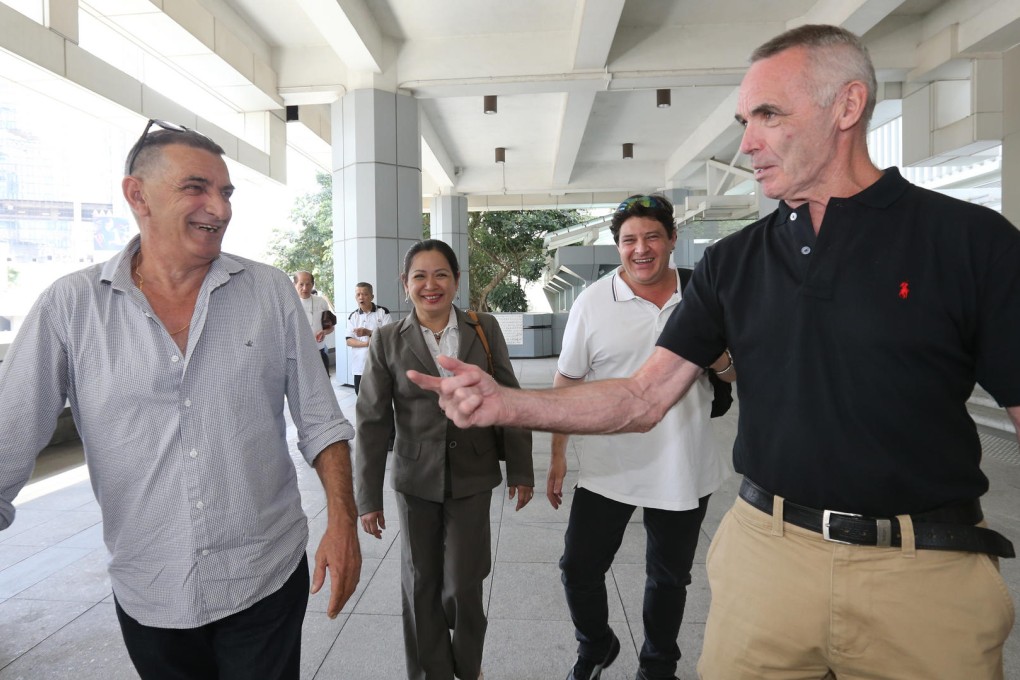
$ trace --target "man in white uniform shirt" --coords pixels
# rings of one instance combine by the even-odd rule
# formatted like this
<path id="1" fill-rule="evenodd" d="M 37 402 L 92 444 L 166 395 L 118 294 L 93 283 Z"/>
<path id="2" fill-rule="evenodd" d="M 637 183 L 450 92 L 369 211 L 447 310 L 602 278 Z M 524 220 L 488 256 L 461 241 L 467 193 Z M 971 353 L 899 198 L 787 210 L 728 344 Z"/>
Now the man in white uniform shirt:
<path id="1" fill-rule="evenodd" d="M 643 610 L 645 640 L 639 655 L 638 680 L 673 679 L 680 653 L 677 643 L 695 550 L 710 494 L 720 486 L 725 474 L 709 419 L 713 394 L 705 376 L 649 432 L 604 436 L 585 436 L 576 442 L 580 459 L 580 477 L 571 507 L 560 565 L 565 592 L 578 643 L 578 658 L 567 679 L 594 680 L 615 660 L 621 645 L 609 625 L 605 579 L 635 508 L 642 507 L 646 538 L 646 583 Z M 553 386 L 563 386 L 578 381 L 631 376 L 651 354 L 659 334 L 681 298 L 679 276 L 669 261 L 676 239 L 672 205 L 663 196 L 633 196 L 619 205 L 610 226 L 623 264 L 617 271 L 586 288 L 570 310 Z M 554 434 L 546 495 L 555 509 L 561 504 L 568 435 Z M 713 366 L 724 379 L 735 373 L 725 353 Z"/>
<path id="2" fill-rule="evenodd" d="M 351 364 L 355 394 L 359 393 L 360 381 L 366 365 L 371 337 L 376 329 L 391 322 L 389 310 L 385 307 L 374 304 L 374 295 L 372 283 L 360 282 L 355 286 L 355 298 L 358 306 L 349 316 L 347 322 L 346 343 L 351 349 Z"/>
<path id="3" fill-rule="evenodd" d="M 309 271 L 297 271 L 292 278 L 316 341 L 327 375 L 329 374 L 329 357 L 325 342 L 325 336 L 334 333 L 335 327 L 324 328 L 322 322 L 323 311 L 332 311 L 328 300 L 321 296 L 313 294 L 314 284 L 314 277 Z"/>

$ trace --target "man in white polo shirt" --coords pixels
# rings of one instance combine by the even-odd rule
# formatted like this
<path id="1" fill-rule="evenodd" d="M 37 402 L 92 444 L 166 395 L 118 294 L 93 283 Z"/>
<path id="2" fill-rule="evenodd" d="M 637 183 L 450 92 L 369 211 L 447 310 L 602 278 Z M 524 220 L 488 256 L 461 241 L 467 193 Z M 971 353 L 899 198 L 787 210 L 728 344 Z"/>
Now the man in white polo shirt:
<path id="1" fill-rule="evenodd" d="M 710 420 L 713 391 L 704 375 L 652 430 L 646 433 L 580 437 L 576 444 L 580 459 L 580 475 L 570 512 L 560 565 L 564 587 L 578 643 L 578 658 L 567 679 L 595 680 L 615 660 L 621 645 L 609 625 L 605 579 L 635 508 L 642 507 L 646 535 L 646 583 L 643 610 L 645 640 L 639 654 L 638 680 L 674 679 L 680 652 L 677 642 L 694 555 L 709 496 L 719 487 L 725 475 Z M 669 258 L 676 241 L 672 204 L 662 196 L 633 196 L 620 204 L 610 226 L 623 264 L 615 273 L 592 284 L 575 301 L 566 326 L 554 387 L 581 381 L 631 376 L 648 358 L 665 323 L 681 300 L 680 279 Z M 555 509 L 561 504 L 568 435 L 554 434 L 546 495 Z M 726 353 L 711 366 L 723 380 L 735 373 Z"/>
<path id="2" fill-rule="evenodd" d="M 355 288 L 355 298 L 358 306 L 347 318 L 346 345 L 352 349 L 350 354 L 355 393 L 359 394 L 361 378 L 368 358 L 370 339 L 376 329 L 391 322 L 389 311 L 386 307 L 374 304 L 374 294 L 372 284 L 365 282 L 358 282 Z"/>

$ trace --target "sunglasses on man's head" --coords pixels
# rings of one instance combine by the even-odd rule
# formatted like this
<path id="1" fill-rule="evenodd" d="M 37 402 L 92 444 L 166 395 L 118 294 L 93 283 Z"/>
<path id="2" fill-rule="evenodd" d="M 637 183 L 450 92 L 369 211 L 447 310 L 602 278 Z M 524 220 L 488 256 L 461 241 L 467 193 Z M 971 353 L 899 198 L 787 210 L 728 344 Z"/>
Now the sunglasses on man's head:
<path id="1" fill-rule="evenodd" d="M 620 203 L 615 212 L 625 212 L 629 211 L 635 206 L 637 206 L 654 209 L 670 210 L 670 208 L 663 203 L 661 199 L 651 195 L 644 195 L 642 196 L 635 196 L 627 199 Z"/>
<path id="2" fill-rule="evenodd" d="M 184 126 L 175 123 L 157 119 L 149 119 L 147 124 L 142 134 L 131 150 L 127 159 L 125 167 L 127 176 L 133 172 L 135 162 L 140 152 L 145 146 L 146 141 L 151 129 L 154 125 L 165 130 L 177 132 L 194 133 L 201 134 Z"/>

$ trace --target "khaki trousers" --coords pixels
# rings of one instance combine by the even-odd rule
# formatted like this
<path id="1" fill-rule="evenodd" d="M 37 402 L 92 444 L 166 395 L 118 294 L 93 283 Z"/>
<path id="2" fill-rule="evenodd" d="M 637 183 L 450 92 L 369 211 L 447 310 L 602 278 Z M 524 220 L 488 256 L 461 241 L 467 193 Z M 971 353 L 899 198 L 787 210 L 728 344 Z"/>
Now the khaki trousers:
<path id="1" fill-rule="evenodd" d="M 903 548 L 879 548 L 825 542 L 819 534 L 779 521 L 738 499 L 718 528 L 708 554 L 707 566 L 712 598 L 698 672 L 703 680 L 958 680 L 1001 680 L 1003 676 L 1002 648 L 1014 622 L 1014 604 L 993 557 L 982 554 L 913 549 L 910 517 L 900 517 L 905 540 Z M 783 499 L 776 497 L 777 510 Z"/>

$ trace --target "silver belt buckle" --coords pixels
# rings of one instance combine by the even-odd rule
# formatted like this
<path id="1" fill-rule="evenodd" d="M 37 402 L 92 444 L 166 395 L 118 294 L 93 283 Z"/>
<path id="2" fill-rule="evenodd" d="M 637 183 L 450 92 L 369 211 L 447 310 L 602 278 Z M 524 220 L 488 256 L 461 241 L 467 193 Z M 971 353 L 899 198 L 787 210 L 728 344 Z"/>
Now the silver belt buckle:
<path id="1" fill-rule="evenodd" d="M 832 515 L 838 515 L 850 517 L 863 517 L 863 515 L 852 513 L 827 510 L 823 510 L 822 533 L 824 540 L 831 542 L 849 545 L 854 545 L 847 541 L 843 541 L 836 539 L 830 537 L 829 531 L 830 519 Z"/>

